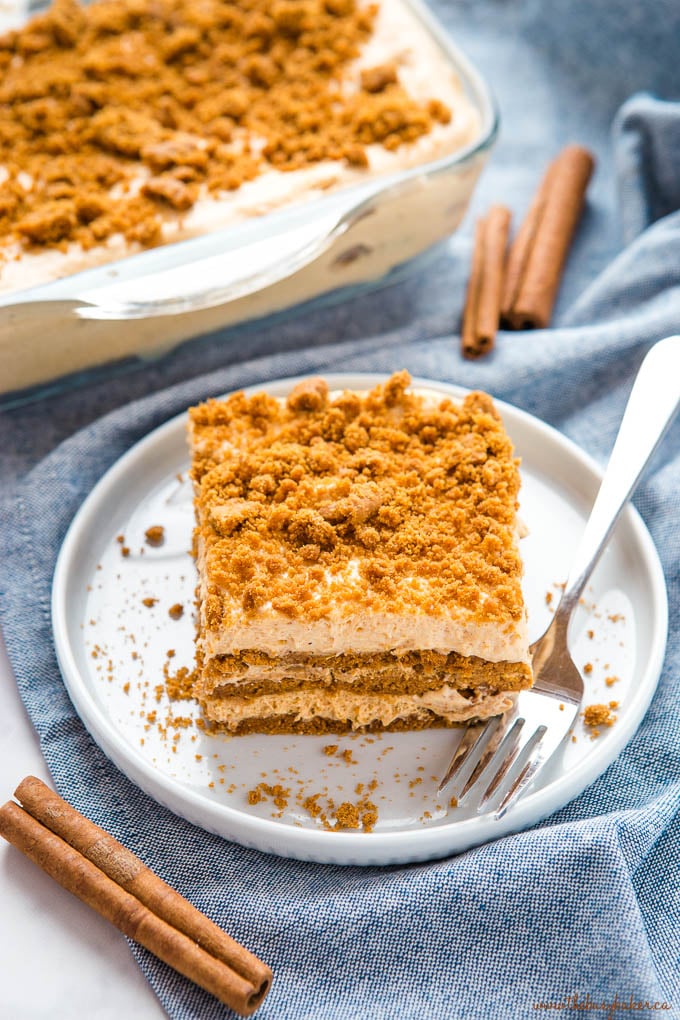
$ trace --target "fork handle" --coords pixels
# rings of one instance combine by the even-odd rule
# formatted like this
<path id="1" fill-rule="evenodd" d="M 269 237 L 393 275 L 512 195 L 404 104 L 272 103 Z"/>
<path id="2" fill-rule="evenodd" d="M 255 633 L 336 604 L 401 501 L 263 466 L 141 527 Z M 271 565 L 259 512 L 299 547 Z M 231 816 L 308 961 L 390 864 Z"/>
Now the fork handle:
<path id="1" fill-rule="evenodd" d="M 574 609 L 597 563 L 619 517 L 680 406 L 680 336 L 672 336 L 656 343 L 647 354 L 636 377 L 601 485 L 576 553 L 557 612 L 566 622 Z"/>

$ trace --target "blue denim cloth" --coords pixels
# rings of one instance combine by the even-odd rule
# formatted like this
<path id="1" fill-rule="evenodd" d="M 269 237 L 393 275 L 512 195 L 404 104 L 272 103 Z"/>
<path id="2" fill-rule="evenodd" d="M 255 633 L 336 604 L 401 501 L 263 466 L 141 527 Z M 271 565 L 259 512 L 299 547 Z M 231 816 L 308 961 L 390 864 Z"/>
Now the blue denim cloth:
<path id="1" fill-rule="evenodd" d="M 49 591 L 56 554 L 73 514 L 104 471 L 137 439 L 191 402 L 210 394 L 304 371 L 409 369 L 414 373 L 488 390 L 551 422 L 604 462 L 613 440 L 635 372 L 651 342 L 680 330 L 680 107 L 679 8 L 675 0 L 646 4 L 632 0 L 463 0 L 441 3 L 437 11 L 497 89 L 503 118 L 503 135 L 477 191 L 473 212 L 501 198 L 521 217 L 545 162 L 568 140 L 584 141 L 599 157 L 590 200 L 567 270 L 553 329 L 524 334 L 501 334 L 492 357 L 472 364 L 460 359 L 456 336 L 469 264 L 472 215 L 452 245 L 415 278 L 346 304 L 251 325 L 193 343 L 145 369 L 42 401 L 38 428 L 35 407 L 0 414 L 3 494 L 13 485 L 0 513 L 1 620 L 17 680 L 59 792 L 138 853 L 158 873 L 273 966 L 277 981 L 258 1015 L 264 1018 L 440 1018 L 444 1020 L 531 1017 L 537 1000 L 633 999 L 670 1002 L 662 1016 L 680 1017 L 680 428 L 676 422 L 635 500 L 660 550 L 669 586 L 671 621 L 667 659 L 656 696 L 638 732 L 622 754 L 586 792 L 538 827 L 447 860 L 418 866 L 362 869 L 304 864 L 261 855 L 205 833 L 159 807 L 129 783 L 94 745 L 71 707 L 56 665 L 50 632 Z M 137 947 L 132 950 L 171 1018 L 201 1020 L 229 1016 L 229 1011 Z"/>

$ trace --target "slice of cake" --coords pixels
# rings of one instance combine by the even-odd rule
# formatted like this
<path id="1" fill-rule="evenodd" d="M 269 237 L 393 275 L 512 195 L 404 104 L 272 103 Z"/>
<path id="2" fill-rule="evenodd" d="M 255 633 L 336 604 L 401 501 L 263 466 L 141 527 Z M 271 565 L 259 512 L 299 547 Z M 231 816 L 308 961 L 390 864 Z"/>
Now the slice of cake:
<path id="1" fill-rule="evenodd" d="M 513 447 L 490 397 L 477 391 L 459 403 L 432 391 L 411 391 L 409 374 L 401 372 L 369 392 L 329 392 L 324 379 L 305 379 L 283 400 L 262 393 L 211 400 L 189 411 L 197 525 L 194 545 L 199 574 L 196 696 L 209 723 L 236 733 L 290 731 L 307 733 L 420 728 L 492 716 L 511 708 L 514 692 L 532 685 L 516 513 L 520 478 Z"/>

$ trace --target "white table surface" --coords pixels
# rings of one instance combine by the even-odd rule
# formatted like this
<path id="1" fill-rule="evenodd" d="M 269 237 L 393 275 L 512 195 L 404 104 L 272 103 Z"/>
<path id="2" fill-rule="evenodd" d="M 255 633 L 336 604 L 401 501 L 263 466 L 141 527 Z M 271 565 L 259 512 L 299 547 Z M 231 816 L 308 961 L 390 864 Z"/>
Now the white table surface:
<path id="1" fill-rule="evenodd" d="M 10 1020 L 119 1020 L 122 1016 L 137 1020 L 162 1020 L 166 1015 L 134 960 L 124 938 L 114 928 L 52 880 L 24 856 L 0 838 L 0 1017 Z M 7 801 L 24 775 L 33 774 L 52 786 L 37 738 L 19 695 L 0 633 L 0 803 Z"/>

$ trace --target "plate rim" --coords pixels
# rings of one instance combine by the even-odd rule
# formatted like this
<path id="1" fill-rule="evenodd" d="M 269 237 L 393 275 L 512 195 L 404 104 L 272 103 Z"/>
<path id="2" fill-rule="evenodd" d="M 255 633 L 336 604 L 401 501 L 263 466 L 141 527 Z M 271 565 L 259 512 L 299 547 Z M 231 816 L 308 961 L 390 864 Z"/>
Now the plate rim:
<path id="1" fill-rule="evenodd" d="M 668 635 L 668 599 L 665 575 L 650 532 L 632 502 L 626 507 L 617 528 L 625 522 L 632 532 L 644 564 L 652 598 L 650 609 L 653 635 L 645 665 L 631 693 L 631 708 L 621 716 L 606 740 L 569 771 L 524 796 L 499 822 L 487 815 L 446 821 L 435 826 L 364 833 L 302 828 L 254 815 L 228 804 L 217 803 L 201 792 L 187 789 L 148 762 L 133 745 L 123 739 L 89 693 L 71 646 L 67 595 L 70 572 L 78 552 L 81 533 L 87 530 L 99 504 L 124 476 L 133 462 L 159 443 L 170 439 L 186 419 L 186 408 L 140 438 L 107 469 L 90 490 L 73 517 L 59 551 L 52 582 L 51 617 L 55 650 L 65 688 L 83 725 L 114 765 L 141 790 L 182 818 L 230 841 L 285 857 L 316 862 L 353 865 L 408 863 L 442 858 L 531 827 L 573 800 L 610 766 L 633 737 L 646 714 L 662 672 Z M 604 470 L 592 456 L 558 430 L 525 410 L 492 396 L 504 420 L 513 419 L 567 453 L 587 473 L 587 485 L 598 485 Z M 387 380 L 390 373 L 322 372 L 331 389 L 368 389 Z M 240 387 L 247 394 L 264 390 L 282 396 L 311 372 Z M 429 388 L 458 400 L 471 392 L 470 388 L 413 375 L 411 386 Z"/>

